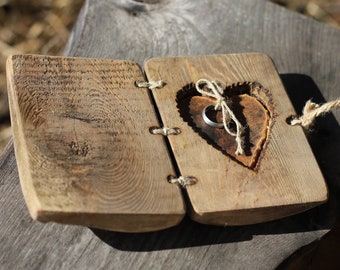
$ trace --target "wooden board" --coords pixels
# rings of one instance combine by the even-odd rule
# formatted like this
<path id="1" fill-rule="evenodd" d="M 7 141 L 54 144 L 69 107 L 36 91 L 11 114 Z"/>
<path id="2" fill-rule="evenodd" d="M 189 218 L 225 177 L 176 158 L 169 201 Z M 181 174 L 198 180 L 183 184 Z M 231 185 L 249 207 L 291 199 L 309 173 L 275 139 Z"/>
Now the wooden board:
<path id="1" fill-rule="evenodd" d="M 98 1 L 85 1 L 63 55 L 131 60 L 142 65 L 145 59 L 164 56 L 221 54 L 247 52 L 264 52 L 272 57 L 294 106 L 299 114 L 306 100 L 312 97 L 315 102 L 329 101 L 339 96 L 340 54 L 334 52 L 340 51 L 340 35 L 339 31 L 264 0 L 209 0 L 205 1 L 185 0 L 159 1 L 153 4 L 131 1 L 102 0 Z M 22 196 L 12 142 L 0 155 L 0 259 L 3 269 L 72 269 L 76 268 L 87 269 L 109 268 L 128 269 L 253 269 L 272 270 L 298 248 L 320 238 L 332 227 L 337 211 L 333 206 L 337 205 L 339 196 L 334 196 L 328 203 L 301 214 L 276 221 L 241 227 L 223 227 L 202 225 L 187 219 L 179 225 L 164 231 L 142 234 L 128 234 L 94 230 L 79 226 L 67 226 L 54 223 L 44 224 L 31 220 Z M 340 130 L 338 123 L 331 114 L 317 122 L 314 132 L 309 133 L 309 141 L 329 187 L 330 194 L 340 194 L 339 175 Z M 336 119 L 340 121 L 340 112 L 335 112 Z"/>
<path id="2" fill-rule="evenodd" d="M 64 58 L 25 55 L 27 56 L 12 56 L 8 62 L 8 69 L 10 104 L 17 161 L 23 192 L 30 212 L 33 218 L 44 222 L 53 221 L 64 223 L 85 225 L 109 230 L 133 232 L 151 231 L 161 229 L 178 224 L 183 217 L 185 210 L 179 188 L 168 183 L 167 176 L 174 173 L 163 139 L 149 134 L 149 127 L 158 125 L 153 106 L 150 102 L 147 90 L 135 88 L 135 80 L 144 80 L 138 65 L 128 61 Z"/>
<path id="3" fill-rule="evenodd" d="M 181 135 L 168 137 L 181 174 L 185 176 L 194 176 L 197 180 L 197 184 L 186 187 L 192 208 L 191 217 L 196 221 L 208 224 L 225 225 L 242 225 L 267 221 L 298 213 L 311 208 L 327 200 L 327 188 L 320 170 L 301 127 L 292 127 L 287 124 L 286 119 L 295 113 L 275 68 L 269 57 L 263 54 L 236 54 L 194 57 L 158 58 L 147 61 L 145 65 L 147 78 L 152 81 L 162 80 L 167 84 L 162 88 L 157 88 L 152 91 L 164 125 L 168 127 L 177 127 L 181 129 Z M 250 168 L 236 161 L 245 157 L 236 157 L 218 150 L 214 145 L 199 134 L 202 128 L 195 132 L 195 123 L 187 123 L 181 116 L 182 108 L 178 101 L 179 93 L 184 92 L 183 96 L 187 92 L 187 96 L 195 95 L 194 84 L 201 78 L 218 81 L 225 86 L 245 82 L 256 82 L 264 87 L 263 93 L 270 92 L 262 101 L 269 111 L 270 121 L 266 124 L 267 134 L 255 168 Z M 245 122 L 249 126 L 250 132 L 257 127 Z M 245 116 L 248 108 L 243 108 Z M 256 114 L 254 110 L 247 114 Z M 235 152 L 236 146 L 230 146 Z M 253 152 L 257 149 L 249 149 Z"/>

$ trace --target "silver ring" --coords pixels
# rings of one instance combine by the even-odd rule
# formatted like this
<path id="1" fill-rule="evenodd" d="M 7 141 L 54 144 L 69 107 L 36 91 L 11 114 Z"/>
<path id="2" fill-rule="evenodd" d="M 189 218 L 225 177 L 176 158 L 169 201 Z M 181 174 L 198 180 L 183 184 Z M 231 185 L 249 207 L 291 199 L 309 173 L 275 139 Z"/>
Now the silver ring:
<path id="1" fill-rule="evenodd" d="M 214 111 L 214 107 L 213 105 L 209 105 L 207 106 L 203 109 L 202 116 L 205 123 L 211 127 L 218 128 L 223 128 L 224 125 L 223 122 L 215 122 L 210 119 L 206 114 L 206 111 L 213 109 Z"/>

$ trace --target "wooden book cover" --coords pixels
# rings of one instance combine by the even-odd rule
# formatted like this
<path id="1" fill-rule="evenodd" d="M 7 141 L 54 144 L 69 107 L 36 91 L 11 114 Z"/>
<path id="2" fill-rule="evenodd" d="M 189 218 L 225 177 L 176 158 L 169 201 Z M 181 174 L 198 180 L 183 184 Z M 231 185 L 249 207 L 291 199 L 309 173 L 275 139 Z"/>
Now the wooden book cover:
<path id="1" fill-rule="evenodd" d="M 44 222 L 51 221 L 95 227 L 114 231 L 135 232 L 152 231 L 174 226 L 180 222 L 187 212 L 194 221 L 207 224 L 222 225 L 244 225 L 272 220 L 307 210 L 327 200 L 327 189 L 322 175 L 301 127 L 287 125 L 286 118 L 295 113 L 275 68 L 269 57 L 263 54 L 235 54 L 206 56 L 161 58 L 148 60 L 145 64 L 146 79 L 138 65 L 130 61 L 24 55 L 11 56 L 7 62 L 9 98 L 16 156 L 22 189 L 29 210 L 33 218 Z M 220 94 L 212 97 L 210 86 L 216 87 Z M 240 135 L 241 143 L 235 139 L 238 130 Z M 216 103 L 223 104 L 225 110 L 216 107 Z M 237 153 L 240 145 L 243 153 Z"/>

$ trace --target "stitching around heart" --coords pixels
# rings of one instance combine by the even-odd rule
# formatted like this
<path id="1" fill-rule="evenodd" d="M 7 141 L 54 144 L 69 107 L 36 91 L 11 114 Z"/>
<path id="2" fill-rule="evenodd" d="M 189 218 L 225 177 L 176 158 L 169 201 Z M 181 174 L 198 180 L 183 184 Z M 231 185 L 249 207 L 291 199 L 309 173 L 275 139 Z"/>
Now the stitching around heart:
<path id="1" fill-rule="evenodd" d="M 234 84 L 229 85 L 224 89 L 223 93 L 231 102 L 232 109 L 244 127 L 243 137 L 245 154 L 239 156 L 235 155 L 236 144 L 234 138 L 223 130 L 207 126 L 202 117 L 202 111 L 204 107 L 210 104 L 214 104 L 214 99 L 203 96 L 196 91 L 194 83 L 188 84 L 178 91 L 176 96 L 177 106 L 180 115 L 185 122 L 209 144 L 233 160 L 252 170 L 257 171 L 268 143 L 275 116 L 273 99 L 271 93 L 259 83 L 255 82 L 239 82 Z"/>

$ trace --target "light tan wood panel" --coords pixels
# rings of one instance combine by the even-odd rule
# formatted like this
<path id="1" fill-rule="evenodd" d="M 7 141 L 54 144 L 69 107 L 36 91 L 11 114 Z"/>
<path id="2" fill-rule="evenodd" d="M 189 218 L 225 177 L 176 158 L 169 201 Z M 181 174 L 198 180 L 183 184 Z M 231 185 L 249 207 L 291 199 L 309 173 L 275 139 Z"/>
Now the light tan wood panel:
<path id="1" fill-rule="evenodd" d="M 185 212 L 180 190 L 167 182 L 167 176 L 173 173 L 172 165 L 162 137 L 154 136 L 149 133 L 149 127 L 159 125 L 149 99 L 148 90 L 135 87 L 135 80 L 143 80 L 142 72 L 136 64 L 128 61 L 53 57 L 25 55 L 27 56 L 13 56 L 8 62 L 9 93 L 16 154 L 21 183 L 26 202 L 32 217 L 41 221 L 57 221 L 63 223 L 78 224 L 119 231 L 152 231 L 175 225 L 181 220 Z"/>
<path id="2" fill-rule="evenodd" d="M 197 178 L 197 184 L 186 187 L 192 208 L 191 215 L 193 219 L 203 223 L 225 225 L 236 225 L 256 223 L 275 219 L 306 210 L 327 200 L 327 189 L 322 175 L 301 127 L 291 127 L 286 122 L 286 118 L 295 113 L 274 66 L 270 58 L 262 54 L 237 54 L 194 57 L 158 58 L 147 61 L 145 65 L 148 80 L 164 80 L 166 84 L 163 88 L 152 90 L 163 122 L 167 127 L 177 127 L 181 129 L 181 135 L 168 137 L 181 173 L 185 176 L 193 176 Z M 197 133 L 197 124 L 190 123 L 190 119 L 186 122 L 181 115 L 181 111 L 187 110 L 178 105 L 178 96 L 180 91 L 190 93 L 193 87 L 191 84 L 202 78 L 218 81 L 226 86 L 241 82 L 255 82 L 261 84 L 260 91 L 254 90 L 253 94 L 260 92 L 259 96 L 270 116 L 269 122 L 266 124 L 267 130 L 265 141 L 261 147 L 256 166 L 252 168 L 245 166 L 240 157 L 221 151 L 215 147 L 213 143 Z M 250 155 L 259 149 L 250 148 Z M 251 135 L 253 127 L 247 123 Z M 240 101 L 238 106 L 242 106 L 242 98 L 239 94 Z M 198 132 L 205 131 L 200 126 Z M 243 108 L 245 115 L 248 108 Z M 234 149 L 235 145 L 229 146 Z"/>

